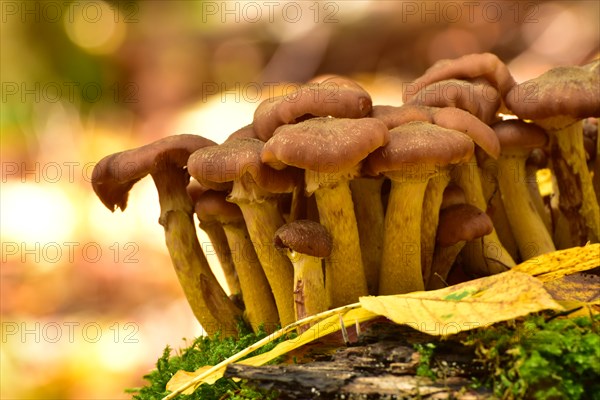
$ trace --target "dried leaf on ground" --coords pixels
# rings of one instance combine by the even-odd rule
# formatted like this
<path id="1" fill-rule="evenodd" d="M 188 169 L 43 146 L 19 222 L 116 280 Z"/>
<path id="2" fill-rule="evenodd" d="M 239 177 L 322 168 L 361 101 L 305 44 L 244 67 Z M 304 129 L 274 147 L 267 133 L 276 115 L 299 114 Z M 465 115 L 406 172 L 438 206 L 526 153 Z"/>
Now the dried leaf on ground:
<path id="1" fill-rule="evenodd" d="M 364 308 L 386 317 L 399 324 L 405 324 L 423 332 L 434 335 L 445 335 L 476 328 L 501 321 L 515 318 L 546 309 L 563 310 L 562 306 L 555 301 L 545 290 L 541 282 L 525 273 L 512 271 L 474 280 L 439 290 L 388 296 L 375 296 L 361 297 L 360 302 Z"/>
<path id="2" fill-rule="evenodd" d="M 575 247 L 557 251 L 541 255 L 528 260 L 514 267 L 511 271 L 518 271 L 527 273 L 539 279 L 544 282 L 555 280 L 567 275 L 589 270 L 600 266 L 600 244 L 591 244 L 581 247 Z"/>

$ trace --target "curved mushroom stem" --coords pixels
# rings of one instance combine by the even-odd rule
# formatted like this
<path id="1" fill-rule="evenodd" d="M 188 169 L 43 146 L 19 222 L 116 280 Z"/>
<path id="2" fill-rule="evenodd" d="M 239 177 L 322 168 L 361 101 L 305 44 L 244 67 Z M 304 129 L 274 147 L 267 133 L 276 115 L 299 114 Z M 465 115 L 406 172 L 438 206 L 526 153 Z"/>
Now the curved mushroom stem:
<path id="1" fill-rule="evenodd" d="M 241 287 L 241 291 L 245 306 L 245 316 L 255 333 L 262 323 L 263 325 L 266 332 L 270 333 L 276 330 L 279 320 L 277 309 L 270 287 L 257 256 L 245 225 L 243 222 L 236 223 L 232 222 L 223 225 L 223 229 L 225 233 L 230 249 L 232 249 L 232 259 L 238 272 L 239 280 Z"/>
<path id="2" fill-rule="evenodd" d="M 328 306 L 333 308 L 357 302 L 360 296 L 368 295 L 367 285 L 359 245 L 359 236 L 350 189 L 347 180 L 341 179 L 334 185 L 320 187 L 314 191 L 319 212 L 320 222 L 330 234 L 334 245 L 330 256 L 325 258 L 325 272 L 326 291 L 328 295 Z M 307 176 L 312 172 L 307 170 Z"/>
<path id="3" fill-rule="evenodd" d="M 428 181 L 422 182 L 398 181 L 391 177 L 392 181 L 391 190 L 385 217 L 385 224 L 384 245 L 381 270 L 380 271 L 379 294 L 383 295 L 400 294 L 424 290 L 424 283 L 421 269 L 420 236 L 420 227 L 424 196 Z"/>
<path id="4" fill-rule="evenodd" d="M 510 226 L 498 184 L 498 161 L 484 155 L 478 159 L 479 170 L 481 178 L 482 190 L 485 200 L 488 205 L 487 212 L 493 222 L 494 228 L 501 243 L 515 261 L 519 259 L 518 245 Z"/>
<path id="5" fill-rule="evenodd" d="M 277 251 L 272 243 L 275 232 L 285 222 L 278 209 L 278 204 L 274 198 L 266 198 L 261 201 L 232 200 L 240 207 L 245 220 L 249 235 L 268 281 L 274 297 L 282 327 L 294 322 L 295 317 L 292 293 L 293 289 L 293 268 L 288 259 Z"/>
<path id="6" fill-rule="evenodd" d="M 523 261 L 536 256 L 556 250 L 551 237 L 536 209 L 525 183 L 525 154 L 516 156 L 502 155 L 498 161 L 499 172 L 498 177 L 499 186 L 509 223 L 518 245 L 520 254 Z"/>
<path id="7" fill-rule="evenodd" d="M 421 266 L 424 283 L 429 281 L 432 270 L 432 262 L 434 254 L 436 235 L 439 218 L 439 213 L 444 191 L 450 180 L 449 168 L 441 168 L 439 174 L 429 179 L 424 196 L 421 223 Z"/>
<path id="8" fill-rule="evenodd" d="M 213 221 L 201 221 L 200 227 L 207 235 L 213 247 L 219 261 L 226 282 L 229 289 L 229 293 L 234 296 L 239 295 L 241 291 L 239 279 L 233 262 L 231 253 L 223 227 L 219 222 Z"/>
<path id="9" fill-rule="evenodd" d="M 458 255 L 464 247 L 466 243 L 465 241 L 460 241 L 450 246 L 444 247 L 437 245 L 434 252 L 431 270 L 431 275 L 427 285 L 427 290 L 434 290 L 443 288 L 447 286 L 447 278 L 452 266 Z"/>
<path id="10" fill-rule="evenodd" d="M 548 130 L 550 138 L 550 157 L 551 167 L 556 176 L 560 195 L 559 208 L 569 222 L 569 228 L 573 242 L 570 247 L 584 245 L 589 239 L 593 242 L 598 242 L 600 238 L 600 211 L 593 188 L 590 174 L 587 166 L 583 144 L 582 121 L 579 121 L 559 130 Z"/>
<path id="11" fill-rule="evenodd" d="M 286 250 L 287 255 L 294 267 L 294 289 L 293 294 L 295 306 L 296 321 L 321 312 L 327 310 L 327 295 L 325 289 L 325 285 L 321 258 L 299 253 L 289 249 Z M 310 328 L 307 324 L 303 329 L 299 329 L 300 333 Z"/>
<path id="12" fill-rule="evenodd" d="M 363 265 L 365 269 L 365 274 L 369 294 L 374 295 L 378 294 L 379 276 L 379 271 L 381 264 L 383 245 L 384 221 L 384 210 L 381 195 L 381 190 L 384 178 L 357 178 L 349 182 L 352 195 L 360 242 L 360 246 Z"/>
<path id="13" fill-rule="evenodd" d="M 468 242 L 463 252 L 465 263 L 478 275 L 486 276 L 503 272 L 515 265 L 515 262 L 508 252 L 501 243 L 494 228 L 491 234 L 487 235 L 480 240 L 472 241 Z M 474 155 L 470 162 L 458 165 L 454 170 L 456 172 L 453 176 L 455 183 L 463 189 L 467 203 L 475 206 L 483 210 L 487 210 L 487 205 L 483 193 L 480 174 Z"/>
<path id="14" fill-rule="evenodd" d="M 186 187 L 189 180 L 186 174 L 182 174 L 180 170 L 167 168 L 151 174 L 158 191 L 161 213 L 159 221 L 164 228 L 166 243 L 171 259 L 181 285 L 194 314 L 205 331 L 211 336 L 220 331 L 225 336 L 236 336 L 238 322 L 242 316 L 242 312 L 227 296 L 211 270 L 198 241 L 193 219 L 193 204 L 186 191 Z"/>
<path id="15" fill-rule="evenodd" d="M 545 204 L 539 188 L 537 176 L 538 167 L 530 164 L 526 162 L 525 169 L 525 178 L 530 197 L 534 205 L 548 232 L 553 232 L 552 222 L 550 212 Z"/>

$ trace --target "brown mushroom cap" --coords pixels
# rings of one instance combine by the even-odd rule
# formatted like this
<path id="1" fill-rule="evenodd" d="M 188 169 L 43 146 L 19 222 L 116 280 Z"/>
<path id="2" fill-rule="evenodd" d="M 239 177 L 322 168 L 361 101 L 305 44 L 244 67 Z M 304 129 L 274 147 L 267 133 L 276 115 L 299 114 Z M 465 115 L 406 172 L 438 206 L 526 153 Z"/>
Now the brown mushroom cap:
<path id="1" fill-rule="evenodd" d="M 323 117 L 310 119 L 294 125 L 285 125 L 278 128 L 273 136 L 265 145 L 262 152 L 262 160 L 267 164 L 277 164 L 282 163 L 308 170 L 323 172 L 341 172 L 357 166 L 370 152 L 386 144 L 389 139 L 389 131 L 381 121 L 373 118 L 365 118 L 355 119 Z"/>
<path id="2" fill-rule="evenodd" d="M 546 168 L 548 164 L 548 157 L 545 151 L 541 148 L 536 148 L 531 151 L 526 161 L 526 166 L 534 166 L 538 169 Z"/>
<path id="3" fill-rule="evenodd" d="M 424 121 L 433 123 L 442 127 L 459 131 L 466 134 L 479 146 L 488 154 L 495 159 L 499 156 L 500 150 L 500 145 L 496 136 L 493 131 L 489 126 L 474 115 L 462 109 L 454 107 L 442 107 L 444 108 L 413 104 L 406 104 L 400 107 L 388 106 L 374 106 L 371 113 L 371 117 L 378 119 L 385 123 L 389 130 L 398 126 L 409 122 L 418 121 Z"/>
<path id="4" fill-rule="evenodd" d="M 468 161 L 473 154 L 474 148 L 473 141 L 466 135 L 458 131 L 441 127 L 427 122 L 416 121 L 398 126 L 390 131 L 390 140 L 388 144 L 376 150 L 367 157 L 364 167 L 365 172 L 371 175 L 400 170 L 405 166 L 416 165 L 422 166 L 426 165 L 443 166 Z M 419 168 L 419 172 L 430 172 L 431 168 Z"/>
<path id="5" fill-rule="evenodd" d="M 516 86 L 505 96 L 506 106 L 522 119 L 528 119 L 537 121 L 558 116 L 567 117 L 577 120 L 592 116 L 600 117 L 600 72 L 598 63 L 594 66 L 586 66 L 582 67 L 574 66 L 552 68 L 538 77 L 524 82 Z M 544 128 L 554 128 L 556 127 L 543 125 Z"/>
<path id="6" fill-rule="evenodd" d="M 295 123 L 308 117 L 323 117 L 330 116 L 340 118 L 361 118 L 365 116 L 371 111 L 372 105 L 371 97 L 360 85 L 349 79 L 337 76 L 333 76 L 321 82 L 302 85 L 299 89 L 289 94 L 265 100 L 259 104 L 254 114 L 253 126 L 257 135 L 261 140 L 266 141 L 272 136 L 276 128 L 282 125 Z"/>
<path id="7" fill-rule="evenodd" d="M 440 60 L 426 70 L 424 74 L 409 85 L 403 95 L 403 100 L 406 102 L 412 98 L 418 91 L 432 83 L 452 78 L 469 79 L 483 78 L 499 91 L 504 96 L 515 85 L 515 81 L 507 67 L 497 56 L 491 53 L 480 53 L 476 54 L 470 54 L 454 59 L 446 59 Z"/>
<path id="8" fill-rule="evenodd" d="M 496 119 L 496 114 L 500 107 L 502 99 L 498 91 L 492 86 L 486 83 L 480 82 L 471 82 L 463 80 L 453 79 L 449 79 L 432 83 L 422 89 L 408 100 L 406 104 L 419 105 L 438 107 L 455 107 L 469 112 L 488 125 Z"/>
<path id="9" fill-rule="evenodd" d="M 404 105 L 400 106 L 378 105 L 374 105 L 369 116 L 369 117 L 381 120 L 386 125 L 389 130 L 403 124 L 413 121 L 426 121 L 431 122 L 431 111 L 428 107 L 417 105 Z"/>
<path id="10" fill-rule="evenodd" d="M 204 147 L 190 155 L 188 162 L 188 172 L 201 183 L 209 187 L 215 182 L 220 183 L 245 179 L 244 183 L 251 184 L 255 183 L 259 188 L 272 193 L 287 193 L 292 191 L 295 185 L 296 177 L 293 170 L 279 171 L 272 169 L 261 161 L 260 155 L 265 143 L 257 139 L 249 138 L 243 138 L 226 142 L 220 145 Z"/>
<path id="11" fill-rule="evenodd" d="M 457 243 L 461 241 L 469 241 L 492 233 L 493 228 L 493 224 L 489 216 L 484 212 L 476 207 L 469 204 L 457 204 L 448 207 L 440 211 L 438 230 L 436 241 L 439 246 L 446 247 Z"/>
<path id="12" fill-rule="evenodd" d="M 237 139 L 248 138 L 250 138 L 259 139 L 256 133 L 252 124 L 249 124 L 237 130 L 228 136 L 228 138 L 224 141 L 226 142 Z"/>
<path id="13" fill-rule="evenodd" d="M 311 220 L 296 220 L 280 227 L 276 232 L 274 236 L 274 245 L 278 248 L 288 248 L 298 253 L 320 258 L 328 257 L 331 253 L 333 246 L 332 238 L 326 228 L 321 224 Z"/>
<path id="14" fill-rule="evenodd" d="M 463 190 L 457 184 L 451 183 L 444 189 L 442 201 L 440 205 L 440 209 L 443 209 L 453 205 L 466 203 L 466 198 Z"/>
<path id="15" fill-rule="evenodd" d="M 225 192 L 221 192 L 208 189 L 203 192 L 200 196 L 192 196 L 195 206 L 195 211 L 201 224 L 204 222 L 217 221 L 224 224 L 243 221 L 243 216 L 239 206 L 226 200 L 227 195 Z M 189 192 L 189 185 L 188 187 L 188 194 Z"/>
<path id="16" fill-rule="evenodd" d="M 544 129 L 532 123 L 527 123 L 521 120 L 512 119 L 498 122 L 492 126 L 497 136 L 502 148 L 503 153 L 516 150 L 521 150 L 525 153 L 529 153 L 534 148 L 540 148 L 546 145 L 548 141 L 548 137 Z"/>
<path id="17" fill-rule="evenodd" d="M 185 134 L 167 137 L 137 148 L 113 154 L 105 157 L 95 166 L 92 177 L 92 187 L 104 205 L 112 211 L 118 208 L 125 211 L 129 192 L 135 183 L 147 175 L 155 172 L 166 165 L 172 165 L 183 169 L 191 153 L 203 147 L 216 145 L 216 143 L 201 136 Z"/>
<path id="18" fill-rule="evenodd" d="M 467 135 L 492 158 L 497 159 L 500 153 L 500 145 L 497 137 L 492 129 L 486 124 L 473 115 L 461 109 L 453 107 L 435 108 L 432 107 L 432 122 L 445 128 L 459 131 Z"/>

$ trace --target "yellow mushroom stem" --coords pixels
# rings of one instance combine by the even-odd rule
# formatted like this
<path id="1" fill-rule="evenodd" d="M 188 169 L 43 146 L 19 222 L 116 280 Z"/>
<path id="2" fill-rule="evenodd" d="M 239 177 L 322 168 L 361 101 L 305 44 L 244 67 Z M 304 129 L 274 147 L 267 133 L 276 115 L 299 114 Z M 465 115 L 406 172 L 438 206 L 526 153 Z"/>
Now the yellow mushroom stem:
<path id="1" fill-rule="evenodd" d="M 552 238 L 540 216 L 530 196 L 525 180 L 525 164 L 526 154 L 517 154 L 513 155 L 503 154 L 498 161 L 498 182 L 507 217 L 518 246 L 522 261 L 556 250 Z"/>
<path id="2" fill-rule="evenodd" d="M 525 170 L 525 179 L 529 194 L 534 205 L 548 232 L 553 232 L 552 222 L 550 212 L 545 204 L 539 188 L 537 174 L 538 168 L 537 166 L 526 163 Z"/>
<path id="3" fill-rule="evenodd" d="M 314 193 L 319 213 L 320 222 L 330 234 L 333 242 L 333 248 L 330 256 L 325 258 L 325 281 L 328 298 L 328 306 L 333 308 L 357 302 L 360 296 L 364 296 L 368 294 L 367 286 L 360 248 L 360 242 L 352 198 L 347 178 L 334 174 L 322 174 L 308 170 L 305 175 L 307 191 L 316 187 Z"/>
<path id="4" fill-rule="evenodd" d="M 294 251 L 288 248 L 286 251 L 288 256 L 294 267 L 294 287 L 293 296 L 295 305 L 296 321 L 309 316 L 317 314 L 328 309 L 322 265 L 322 258 L 312 256 Z M 307 324 L 301 332 L 309 328 Z"/>
<path id="5" fill-rule="evenodd" d="M 423 203 L 421 230 L 421 267 L 424 282 L 428 282 L 431 274 L 431 269 L 435 246 L 436 234 L 438 225 L 440 206 L 442 202 L 444 191 L 450 181 L 449 168 L 440 168 L 440 172 L 429 180 L 424 196 Z"/>
<path id="6" fill-rule="evenodd" d="M 293 290 L 293 269 L 290 261 L 275 248 L 272 242 L 274 234 L 279 227 L 285 223 L 279 211 L 276 198 L 264 198 L 259 201 L 244 200 L 241 196 L 227 199 L 240 206 L 248 231 L 249 235 L 261 265 L 271 288 L 277 307 L 282 327 L 292 323 L 295 319 L 293 300 L 291 294 Z"/>
<path id="7" fill-rule="evenodd" d="M 466 267 L 470 272 L 480 276 L 487 276 L 503 272 L 515 265 L 515 261 L 500 241 L 494 228 L 491 234 L 484 236 L 482 240 L 470 241 L 467 244 L 462 254 Z M 484 196 L 481 181 L 481 176 L 474 155 L 468 163 L 461 164 L 456 167 L 453 172 L 453 179 L 457 185 L 463 189 L 467 203 L 475 206 L 482 210 L 487 210 L 488 206 Z"/>
<path id="8" fill-rule="evenodd" d="M 551 167 L 557 178 L 559 193 L 559 208 L 569 222 L 570 231 L 573 241 L 570 246 L 578 246 L 584 244 L 587 240 L 598 242 L 600 238 L 600 211 L 592 183 L 592 179 L 587 166 L 583 144 L 582 121 L 578 121 L 559 130 L 548 130 L 550 138 L 550 151 Z"/>
<path id="9" fill-rule="evenodd" d="M 381 190 L 384 178 L 358 178 L 350 181 L 350 185 L 359 235 L 362 260 L 365 271 L 365 275 L 369 294 L 374 295 L 378 294 L 379 276 L 383 247 L 384 219 L 384 209 L 381 194 Z"/>
<path id="10" fill-rule="evenodd" d="M 487 206 L 488 204 L 487 213 L 493 221 L 494 228 L 501 243 L 516 263 L 519 258 L 518 246 L 507 217 L 505 208 L 500 191 L 498 183 L 498 161 L 488 156 L 485 156 L 477 161 L 481 178 L 482 190 Z"/>
<path id="11" fill-rule="evenodd" d="M 257 332 L 260 325 L 264 324 L 265 331 L 269 333 L 275 331 L 279 322 L 279 318 L 277 309 L 271 289 L 255 251 L 244 222 L 230 222 L 223 224 L 223 227 L 232 256 L 232 260 L 237 270 L 241 287 L 241 291 L 245 306 L 245 310 L 244 314 L 251 326 L 254 332 Z"/>
<path id="12" fill-rule="evenodd" d="M 242 312 L 228 297 L 211 270 L 207 260 L 199 244 L 193 219 L 193 204 L 186 191 L 188 180 L 186 174 L 170 168 L 151 174 L 158 191 L 161 211 L 159 222 L 163 227 L 165 232 L 166 245 L 180 284 L 195 316 L 204 330 L 211 336 L 218 332 L 225 336 L 237 336 L 237 328 L 238 322 L 242 317 Z"/>
<path id="13" fill-rule="evenodd" d="M 201 221 L 200 228 L 205 232 L 209 239 L 215 253 L 217 257 L 230 294 L 235 296 L 240 294 L 241 290 L 239 279 L 232 258 L 230 249 L 221 223 L 214 221 Z M 208 250 L 204 251 L 208 254 Z"/>
<path id="14" fill-rule="evenodd" d="M 379 295 L 385 295 L 400 294 L 424 290 L 424 283 L 421 270 L 420 233 L 420 228 L 424 194 L 427 186 L 427 181 L 400 181 L 391 176 L 392 182 L 385 218 L 384 248 L 380 272 Z"/>

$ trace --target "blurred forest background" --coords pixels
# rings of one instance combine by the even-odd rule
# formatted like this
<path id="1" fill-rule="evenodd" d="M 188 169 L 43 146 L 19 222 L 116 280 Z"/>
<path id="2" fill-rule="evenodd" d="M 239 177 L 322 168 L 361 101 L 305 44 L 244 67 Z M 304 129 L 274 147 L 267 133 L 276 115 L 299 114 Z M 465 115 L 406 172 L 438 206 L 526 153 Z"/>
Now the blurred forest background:
<path id="1" fill-rule="evenodd" d="M 537 76 L 555 65 L 582 64 L 598 56 L 600 36 L 599 1 L 303 1 L 81 1 L 1 1 L 1 208 L 1 291 L 2 337 L 0 359 L 1 399 L 127 399 L 124 388 L 139 386 L 167 344 L 177 349 L 202 332 L 186 303 L 170 265 L 160 225 L 157 196 L 150 178 L 135 185 L 126 212 L 110 213 L 95 196 L 89 183 L 94 164 L 107 154 L 142 145 L 170 134 L 197 133 L 221 143 L 229 133 L 250 122 L 258 102 L 321 73 L 345 74 L 357 80 L 372 94 L 374 104 L 400 105 L 403 86 L 437 60 L 475 52 L 493 52 L 506 62 L 518 82 Z M 218 265 L 205 236 L 200 238 L 212 264 Z"/>

